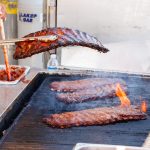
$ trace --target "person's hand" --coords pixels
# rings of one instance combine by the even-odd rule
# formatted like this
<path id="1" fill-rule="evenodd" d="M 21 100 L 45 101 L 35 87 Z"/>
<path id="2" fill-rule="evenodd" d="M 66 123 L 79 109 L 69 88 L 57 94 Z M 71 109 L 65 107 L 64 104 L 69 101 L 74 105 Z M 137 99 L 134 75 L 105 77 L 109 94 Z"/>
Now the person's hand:
<path id="1" fill-rule="evenodd" d="M 2 4 L 0 4 L 0 19 L 1 19 L 5 20 L 6 18 L 6 9 L 4 5 Z"/>

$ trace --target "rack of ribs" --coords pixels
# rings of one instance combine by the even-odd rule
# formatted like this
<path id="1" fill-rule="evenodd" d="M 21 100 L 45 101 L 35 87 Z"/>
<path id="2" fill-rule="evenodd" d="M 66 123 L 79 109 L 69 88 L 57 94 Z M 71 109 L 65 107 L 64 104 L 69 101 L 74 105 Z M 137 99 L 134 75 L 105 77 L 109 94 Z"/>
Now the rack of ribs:
<path id="1" fill-rule="evenodd" d="M 146 119 L 147 115 L 141 111 L 139 107 L 137 106 L 131 105 L 127 107 L 115 106 L 117 107 L 107 107 L 90 109 L 78 111 L 61 113 L 62 114 L 53 114 L 45 118 L 43 118 L 43 122 L 44 122 L 50 126 L 52 127 L 61 128 L 67 128 L 75 126 L 83 126 L 100 125 L 104 125 L 118 122 L 134 120 L 139 120 Z"/>
<path id="2" fill-rule="evenodd" d="M 50 85 L 50 89 L 55 91 L 64 92 L 72 92 L 85 89 L 89 88 L 91 89 L 96 87 L 100 87 L 107 84 L 120 83 L 121 85 L 125 85 L 125 82 L 121 79 L 115 78 L 111 79 L 113 78 L 88 78 L 79 80 L 67 81 L 56 81 L 51 83 Z"/>
<path id="3" fill-rule="evenodd" d="M 111 98 L 116 96 L 116 91 L 115 93 L 116 87 L 116 85 L 119 83 L 114 83 L 110 84 L 107 84 L 100 87 L 89 88 L 87 89 L 77 91 L 70 93 L 58 93 L 56 96 L 57 99 L 63 102 L 68 103 L 78 103 L 88 101 L 92 101 L 98 99 L 107 98 Z M 122 84 L 121 86 L 125 92 L 127 92 L 127 88 L 126 86 Z"/>
<path id="4" fill-rule="evenodd" d="M 14 54 L 14 58 L 17 59 L 19 59 L 29 57 L 35 54 L 47 51 L 58 48 L 58 47 L 73 46 L 82 46 L 91 48 L 97 50 L 97 51 L 105 53 L 109 51 L 108 49 L 104 47 L 98 39 L 84 32 L 78 31 L 80 30 L 75 30 L 67 28 L 63 28 L 60 27 L 56 28 L 50 28 L 35 32 L 36 33 L 31 33 L 24 37 L 31 37 L 44 36 L 53 35 L 57 35 L 58 39 L 57 39 L 53 41 L 39 41 L 41 40 L 27 41 L 17 42 L 16 45 L 16 49 Z"/>

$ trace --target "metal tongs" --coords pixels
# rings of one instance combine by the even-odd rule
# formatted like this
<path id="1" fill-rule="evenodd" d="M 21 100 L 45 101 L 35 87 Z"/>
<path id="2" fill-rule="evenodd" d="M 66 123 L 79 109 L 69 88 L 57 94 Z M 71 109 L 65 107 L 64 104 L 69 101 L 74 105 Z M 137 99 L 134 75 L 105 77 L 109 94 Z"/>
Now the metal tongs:
<path id="1" fill-rule="evenodd" d="M 45 36 L 40 36 L 34 37 L 20 38 L 5 40 L 0 40 L 0 45 L 15 45 L 15 43 L 19 42 L 28 41 L 32 41 L 36 40 L 46 42 L 54 41 L 58 39 L 58 36 L 56 35 L 49 35 Z"/>

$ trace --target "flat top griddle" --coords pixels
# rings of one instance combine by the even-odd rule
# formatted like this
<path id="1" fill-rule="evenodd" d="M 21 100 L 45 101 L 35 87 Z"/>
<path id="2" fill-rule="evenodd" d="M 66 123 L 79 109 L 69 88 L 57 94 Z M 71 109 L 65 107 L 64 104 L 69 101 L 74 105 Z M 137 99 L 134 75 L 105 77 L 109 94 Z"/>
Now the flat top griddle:
<path id="1" fill-rule="evenodd" d="M 75 144 L 79 142 L 86 143 L 95 143 L 106 144 L 121 145 L 138 146 L 142 146 L 142 145 L 150 130 L 150 117 L 146 120 L 126 122 L 102 126 L 75 127 L 66 129 L 61 129 L 53 128 L 49 127 L 42 122 L 42 118 L 50 114 L 59 113 L 67 111 L 72 111 L 85 109 L 90 108 L 98 107 L 120 105 L 118 98 L 112 98 L 86 102 L 82 103 L 75 104 L 64 104 L 63 102 L 59 102 L 55 97 L 56 92 L 50 90 L 49 84 L 54 81 L 59 81 L 80 79 L 89 77 L 93 76 L 79 75 L 51 75 L 44 73 L 38 75 L 36 79 L 36 83 L 38 83 L 38 80 L 42 79 L 42 83 L 32 96 L 28 104 L 22 111 L 6 134 L 2 139 L 0 149 L 26 149 L 30 150 L 33 149 L 62 150 L 71 150 Z M 150 76 L 133 75 L 129 74 L 113 73 L 100 72 L 95 76 L 103 77 L 120 78 L 126 81 L 128 88 L 129 93 L 128 96 L 131 100 L 132 104 L 135 104 L 139 105 L 141 102 L 140 97 L 150 103 Z M 150 106 L 147 113 L 150 115 Z M 35 84 L 35 81 L 30 83 Z"/>

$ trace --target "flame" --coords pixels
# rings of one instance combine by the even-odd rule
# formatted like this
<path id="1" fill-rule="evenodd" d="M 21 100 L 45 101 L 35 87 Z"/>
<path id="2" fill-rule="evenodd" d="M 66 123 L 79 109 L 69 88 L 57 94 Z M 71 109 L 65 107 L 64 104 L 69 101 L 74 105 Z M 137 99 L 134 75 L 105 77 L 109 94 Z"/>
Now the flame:
<path id="1" fill-rule="evenodd" d="M 124 107 L 130 106 L 131 104 L 130 100 L 127 96 L 124 90 L 122 89 L 120 84 L 118 83 L 116 86 L 116 94 L 119 98 L 121 102 L 121 106 Z M 147 112 L 147 105 L 146 101 L 142 101 L 141 106 L 141 111 L 145 113 Z"/>
<path id="2" fill-rule="evenodd" d="M 147 112 L 147 106 L 146 101 L 142 101 L 141 106 L 141 111 L 145 113 Z"/>
<path id="3" fill-rule="evenodd" d="M 123 107 L 128 106 L 130 106 L 131 103 L 123 89 L 121 87 L 119 83 L 116 85 L 116 94 L 119 98 L 121 102 L 121 106 Z"/>

